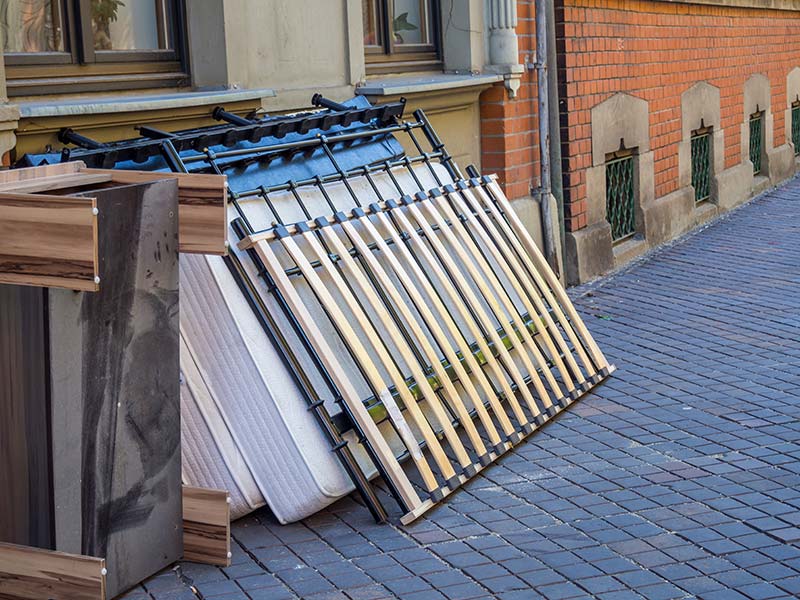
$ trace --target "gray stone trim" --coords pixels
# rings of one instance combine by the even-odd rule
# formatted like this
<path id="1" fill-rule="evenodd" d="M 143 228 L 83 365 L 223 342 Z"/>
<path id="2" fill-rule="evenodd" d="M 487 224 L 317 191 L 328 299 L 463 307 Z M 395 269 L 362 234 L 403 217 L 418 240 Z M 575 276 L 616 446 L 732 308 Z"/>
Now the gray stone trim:
<path id="1" fill-rule="evenodd" d="M 762 146 L 762 173 L 768 173 L 768 166 L 765 162 L 768 150 L 773 149 L 774 139 L 774 120 L 771 108 L 771 92 L 769 80 L 765 74 L 757 73 L 750 76 L 745 82 L 743 90 L 743 107 L 741 131 L 741 160 L 752 165 L 749 159 L 749 120 L 751 115 L 759 111 L 764 112 L 762 128 L 763 133 Z"/>
<path id="2" fill-rule="evenodd" d="M 272 89 L 257 89 L 251 90 L 231 89 L 228 90 L 188 92 L 169 94 L 130 96 L 126 95 L 98 98 L 83 98 L 71 101 L 19 102 L 20 118 L 49 117 L 71 115 L 104 114 L 171 109 L 192 106 L 200 106 L 267 98 L 276 96 Z"/>
<path id="3" fill-rule="evenodd" d="M 649 107 L 645 100 L 624 93 L 617 93 L 591 109 L 592 166 L 586 170 L 587 227 L 579 231 L 567 233 L 567 278 L 570 283 L 591 279 L 627 261 L 648 247 L 648 230 L 653 221 L 648 215 L 650 206 L 654 199 L 654 156 L 650 150 Z M 634 160 L 636 229 L 637 233 L 633 239 L 614 245 L 612 241 L 610 226 L 606 220 L 606 193 L 605 172 L 606 156 L 620 149 L 621 143 L 627 148 L 635 148 Z"/>
<path id="4" fill-rule="evenodd" d="M 785 124 L 785 137 L 787 144 L 791 145 L 794 152 L 794 146 L 791 140 L 791 109 L 792 103 L 800 99 L 800 65 L 789 71 L 786 81 L 786 88 L 787 92 L 786 97 Z"/>
<path id="5" fill-rule="evenodd" d="M 503 80 L 502 75 L 494 74 L 471 75 L 467 74 L 433 74 L 428 76 L 408 77 L 390 77 L 379 79 L 371 79 L 354 90 L 356 94 L 368 96 L 382 96 L 419 93 L 484 85 L 490 85 Z"/>
<path id="6" fill-rule="evenodd" d="M 691 186 L 691 133 L 703 126 L 712 128 L 712 141 L 711 146 L 712 172 L 711 201 L 716 203 L 718 195 L 718 186 L 717 177 L 724 169 L 724 131 L 721 126 L 720 92 L 718 88 L 704 81 L 696 83 L 681 95 L 682 138 L 678 145 L 679 171 L 679 188 Z"/>
<path id="7" fill-rule="evenodd" d="M 594 107 L 591 111 L 592 137 L 592 164 L 596 166 L 605 164 L 606 155 L 619 149 L 621 140 L 623 140 L 626 148 L 638 148 L 640 153 L 650 151 L 649 122 L 649 113 L 648 104 L 645 100 L 623 93 L 617 93 Z"/>
<path id="8" fill-rule="evenodd" d="M 776 148 L 774 144 L 774 117 L 771 106 L 772 99 L 769 79 L 763 74 L 757 73 L 749 77 L 745 83 L 744 90 L 741 154 L 743 163 L 753 166 L 749 159 L 749 116 L 759 110 L 764 112 L 762 159 L 762 169 L 760 175 L 754 178 L 754 191 L 766 184 L 774 185 L 792 175 L 795 170 L 795 164 L 792 147 L 788 142 Z"/>

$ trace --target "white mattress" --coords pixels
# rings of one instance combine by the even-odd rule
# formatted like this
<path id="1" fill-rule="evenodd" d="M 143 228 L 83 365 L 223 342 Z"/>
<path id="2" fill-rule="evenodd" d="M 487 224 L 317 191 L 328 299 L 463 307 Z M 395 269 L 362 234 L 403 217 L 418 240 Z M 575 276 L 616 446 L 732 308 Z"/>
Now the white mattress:
<path id="1" fill-rule="evenodd" d="M 221 257 L 186 255 L 181 256 L 181 336 L 183 443 L 183 476 L 186 484 L 229 490 L 232 500 L 232 517 L 237 518 L 267 504 L 281 523 L 290 523 L 310 515 L 352 491 L 353 486 L 313 416 L 306 408 L 306 401 L 273 344 L 261 326 Z M 230 234 L 232 252 L 236 252 L 276 319 L 285 322 L 273 296 L 269 293 L 248 256 L 235 248 L 236 235 Z M 261 199 L 241 203 L 256 231 L 270 226 L 274 220 Z M 305 218 L 288 193 L 271 197 L 288 224 Z M 321 310 L 319 322 L 346 369 L 356 369 Z M 332 213 L 318 192 L 304 188 L 302 195 L 314 216 Z M 355 205 L 341 184 L 326 186 L 340 209 L 345 210 Z M 359 445 L 350 445 L 369 478 L 377 473 Z M 375 200 L 365 180 L 352 182 L 364 205 Z M 398 198 L 398 192 L 385 177 L 375 176 L 385 198 Z M 396 178 L 412 193 L 417 189 L 407 171 L 398 168 Z M 437 185 L 425 168 L 415 169 L 428 188 Z M 294 348 L 301 346 L 287 322 L 282 331 Z M 382 427 L 391 444 L 399 453 L 400 443 L 386 423 Z M 305 371 L 320 389 L 325 389 L 311 364 Z M 356 386 L 366 399 L 371 393 L 362 382 Z M 333 414 L 339 410 L 332 402 L 328 408 Z M 437 170 L 446 180 L 447 174 L 440 166 Z M 301 294 L 312 294 L 300 285 Z M 230 217 L 238 216 L 232 207 Z"/>

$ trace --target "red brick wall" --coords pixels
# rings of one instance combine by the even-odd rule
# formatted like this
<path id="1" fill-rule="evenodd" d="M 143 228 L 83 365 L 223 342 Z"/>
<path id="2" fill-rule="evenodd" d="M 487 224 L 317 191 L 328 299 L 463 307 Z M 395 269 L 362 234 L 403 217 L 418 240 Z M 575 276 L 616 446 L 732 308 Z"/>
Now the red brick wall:
<path id="1" fill-rule="evenodd" d="M 800 12 L 708 6 L 646 0 L 556 0 L 561 105 L 567 109 L 561 116 L 566 227 L 572 231 L 586 226 L 585 169 L 591 165 L 590 109 L 615 93 L 624 91 L 649 102 L 651 148 L 654 152 L 656 198 L 677 190 L 678 168 L 677 146 L 681 136 L 680 96 L 684 91 L 700 80 L 721 88 L 721 123 L 725 133 L 725 168 L 739 164 L 744 81 L 755 72 L 767 75 L 771 84 L 775 147 L 785 143 L 784 122 L 786 76 L 791 69 L 800 65 Z M 537 185 L 539 176 L 535 73 L 525 73 L 516 99 L 509 99 L 504 88 L 498 84 L 481 96 L 482 167 L 485 173 L 496 172 L 511 199 L 528 195 L 531 185 Z M 520 64 L 535 51 L 533 0 L 518 0 Z"/>
<path id="2" fill-rule="evenodd" d="M 522 75 L 522 82 L 515 99 L 509 99 L 505 87 L 497 85 L 484 92 L 481 97 L 481 151 L 482 173 L 496 173 L 509 198 L 517 198 L 529 195 L 531 186 L 539 184 L 538 123 L 536 112 L 536 74 L 527 72 Z M 524 64 L 527 55 L 535 50 L 535 28 L 533 0 L 519 0 L 518 5 L 518 24 L 517 31 L 519 43 L 520 64 Z"/>
<path id="3" fill-rule="evenodd" d="M 785 143 L 784 112 L 786 105 L 786 76 L 793 67 L 800 66 L 800 12 L 722 7 L 650 1 L 612 0 L 556 0 L 556 12 L 561 100 L 566 102 L 566 113 L 562 115 L 562 147 L 567 229 L 576 230 L 586 226 L 586 195 L 584 169 L 591 165 L 590 109 L 618 91 L 649 101 L 650 135 L 655 164 L 655 196 L 661 197 L 677 189 L 678 181 L 677 145 L 681 137 L 680 97 L 683 92 L 698 81 L 706 81 L 721 89 L 721 124 L 725 134 L 725 167 L 740 163 L 740 126 L 743 120 L 743 87 L 747 78 L 754 73 L 764 73 L 770 80 L 774 121 L 774 143 L 776 147 Z"/>

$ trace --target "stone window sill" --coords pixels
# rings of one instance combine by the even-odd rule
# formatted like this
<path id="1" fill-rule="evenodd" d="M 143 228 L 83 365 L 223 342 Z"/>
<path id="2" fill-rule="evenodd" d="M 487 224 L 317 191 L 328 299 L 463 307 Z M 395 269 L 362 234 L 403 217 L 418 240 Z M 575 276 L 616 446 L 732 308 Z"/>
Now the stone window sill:
<path id="1" fill-rule="evenodd" d="M 120 113 L 165 110 L 196 106 L 223 104 L 272 97 L 276 95 L 272 89 L 232 90 L 215 91 L 195 91 L 169 94 L 125 96 L 118 95 L 105 97 L 88 96 L 67 100 L 31 101 L 17 103 L 21 118 L 35 118 Z"/>
<path id="2" fill-rule="evenodd" d="M 441 73 L 436 74 L 375 79 L 370 79 L 364 84 L 356 88 L 355 93 L 366 96 L 388 96 L 405 95 L 478 86 L 486 86 L 503 81 L 503 75 L 493 73 L 473 75 L 469 74 L 451 74 Z"/>

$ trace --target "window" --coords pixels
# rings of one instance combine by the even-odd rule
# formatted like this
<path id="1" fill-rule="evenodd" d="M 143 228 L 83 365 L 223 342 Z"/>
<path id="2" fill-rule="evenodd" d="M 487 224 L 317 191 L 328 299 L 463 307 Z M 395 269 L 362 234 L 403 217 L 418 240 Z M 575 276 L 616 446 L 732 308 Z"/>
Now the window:
<path id="1" fill-rule="evenodd" d="M 634 235 L 636 231 L 635 225 L 634 166 L 634 156 L 632 150 L 622 150 L 609 154 L 606 158 L 606 218 L 611 226 L 612 240 L 618 242 Z"/>
<path id="2" fill-rule="evenodd" d="M 174 86 L 187 84 L 187 77 L 183 59 L 183 0 L 0 0 L 0 29 L 2 33 L 9 95 L 21 95 Z"/>
<path id="3" fill-rule="evenodd" d="M 792 103 L 791 110 L 791 137 L 794 148 L 794 152 L 796 156 L 800 156 L 800 100 L 799 100 Z"/>
<path id="4" fill-rule="evenodd" d="M 438 0 L 362 0 L 363 11 L 365 56 L 368 74 L 441 69 L 442 65 L 440 50 L 440 13 Z"/>
<path id="5" fill-rule="evenodd" d="M 692 132 L 692 136 L 690 141 L 691 147 L 691 181 L 695 194 L 695 201 L 699 203 L 710 198 L 711 168 L 711 154 L 710 150 L 711 142 L 711 128 L 707 127 L 703 127 Z"/>
<path id="6" fill-rule="evenodd" d="M 755 175 L 760 175 L 762 168 L 763 127 L 762 122 L 763 111 L 751 114 L 749 122 L 749 158 L 753 165 L 753 170 Z"/>

